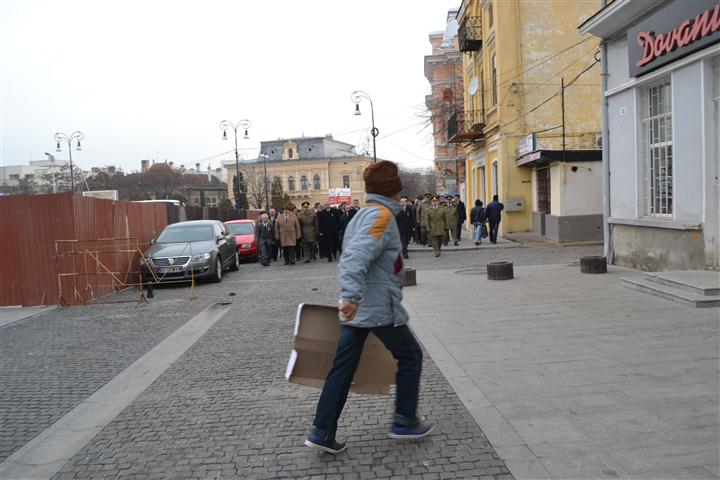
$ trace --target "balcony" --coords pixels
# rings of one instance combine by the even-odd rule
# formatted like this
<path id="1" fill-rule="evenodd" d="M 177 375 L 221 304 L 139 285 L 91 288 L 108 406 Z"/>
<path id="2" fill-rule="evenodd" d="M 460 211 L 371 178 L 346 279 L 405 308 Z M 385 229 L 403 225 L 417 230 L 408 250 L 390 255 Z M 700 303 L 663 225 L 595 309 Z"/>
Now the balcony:
<path id="1" fill-rule="evenodd" d="M 454 114 L 450 117 L 447 123 L 448 129 L 448 143 L 462 143 L 479 141 L 484 139 L 484 135 L 483 130 L 485 126 L 484 119 L 484 112 L 480 111 L 461 111 Z"/>
<path id="2" fill-rule="evenodd" d="M 482 45 L 481 26 L 481 17 L 467 17 L 459 27 L 458 32 L 459 50 L 462 52 L 480 51 Z"/>

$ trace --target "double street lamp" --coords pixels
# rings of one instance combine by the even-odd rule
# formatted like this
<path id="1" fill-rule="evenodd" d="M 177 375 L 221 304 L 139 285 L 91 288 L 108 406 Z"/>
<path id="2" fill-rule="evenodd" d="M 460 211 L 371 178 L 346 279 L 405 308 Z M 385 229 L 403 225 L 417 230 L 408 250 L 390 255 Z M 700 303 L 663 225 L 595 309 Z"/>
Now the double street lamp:
<path id="1" fill-rule="evenodd" d="M 236 173 L 236 181 L 237 185 L 235 194 L 236 204 L 240 201 L 241 196 L 239 164 L 238 143 L 238 130 L 244 130 L 243 138 L 248 140 L 248 129 L 251 125 L 250 121 L 244 118 L 235 124 L 227 120 L 223 120 L 220 125 L 220 126 L 223 131 L 223 140 L 227 140 L 227 130 L 232 129 L 234 133 L 235 145 Z"/>
<path id="2" fill-rule="evenodd" d="M 354 115 L 361 115 L 359 104 L 362 98 L 366 99 L 370 102 L 371 112 L 371 119 L 372 123 L 371 134 L 373 138 L 373 160 L 375 163 L 377 159 L 376 154 L 376 138 L 379 134 L 379 130 L 375 127 L 374 118 L 374 114 L 373 103 L 371 97 L 367 93 L 363 91 L 358 90 L 351 93 L 351 99 L 356 105 Z"/>
<path id="3" fill-rule="evenodd" d="M 77 142 L 76 148 L 78 151 L 82 149 L 81 146 L 81 142 L 84 138 L 84 134 L 80 131 L 76 131 L 69 135 L 59 132 L 54 135 L 54 139 L 56 142 L 56 151 L 61 153 L 61 147 L 60 142 L 63 141 L 67 142 L 68 146 L 69 156 L 71 175 L 71 190 L 73 194 L 75 194 L 74 181 L 74 171 L 72 159 L 72 143 L 75 139 Z M 54 157 L 53 160 L 54 163 Z"/>

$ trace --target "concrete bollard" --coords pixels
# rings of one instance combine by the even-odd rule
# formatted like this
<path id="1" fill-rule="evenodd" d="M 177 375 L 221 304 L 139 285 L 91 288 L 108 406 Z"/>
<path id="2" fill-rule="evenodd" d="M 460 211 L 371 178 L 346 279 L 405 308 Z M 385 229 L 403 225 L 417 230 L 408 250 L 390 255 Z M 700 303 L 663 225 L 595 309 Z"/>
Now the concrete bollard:
<path id="1" fill-rule="evenodd" d="M 417 285 L 416 280 L 416 270 L 413 268 L 405 268 L 404 271 L 404 286 L 406 287 L 411 286 L 415 286 Z"/>
<path id="2" fill-rule="evenodd" d="M 588 256 L 584 257 L 581 257 L 580 263 L 581 265 L 581 273 L 597 274 L 602 273 L 607 273 L 607 260 L 605 256 Z"/>
<path id="3" fill-rule="evenodd" d="M 506 280 L 514 278 L 513 271 L 513 262 L 492 262 L 487 264 L 487 275 L 489 280 Z"/>

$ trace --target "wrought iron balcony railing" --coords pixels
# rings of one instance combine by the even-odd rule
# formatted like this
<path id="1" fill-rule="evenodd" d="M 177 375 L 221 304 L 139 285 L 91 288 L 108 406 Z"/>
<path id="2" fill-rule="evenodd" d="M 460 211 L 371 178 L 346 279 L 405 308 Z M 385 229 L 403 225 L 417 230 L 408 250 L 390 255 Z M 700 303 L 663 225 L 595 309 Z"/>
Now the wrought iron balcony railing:
<path id="1" fill-rule="evenodd" d="M 484 135 L 483 131 L 485 126 L 484 112 L 480 111 L 460 111 L 452 115 L 447 122 L 448 132 L 448 143 L 454 143 L 473 142 L 484 139 Z"/>
<path id="2" fill-rule="evenodd" d="M 462 52 L 479 51 L 482 47 L 481 24 L 481 17 L 466 17 L 459 27 L 458 32 L 459 50 Z"/>

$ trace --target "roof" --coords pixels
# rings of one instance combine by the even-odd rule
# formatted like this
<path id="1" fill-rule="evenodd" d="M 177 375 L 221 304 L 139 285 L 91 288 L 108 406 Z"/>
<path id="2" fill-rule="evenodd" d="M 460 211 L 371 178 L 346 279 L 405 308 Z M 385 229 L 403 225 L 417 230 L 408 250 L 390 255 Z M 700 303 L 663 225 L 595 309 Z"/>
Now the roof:
<path id="1" fill-rule="evenodd" d="M 615 0 L 598 11 L 589 18 L 578 27 L 579 32 L 583 35 L 589 33 L 600 38 L 608 38 L 621 31 L 626 30 L 628 26 L 635 22 L 636 20 L 668 2 L 668 0 L 647 0 L 643 1 L 633 0 Z"/>

